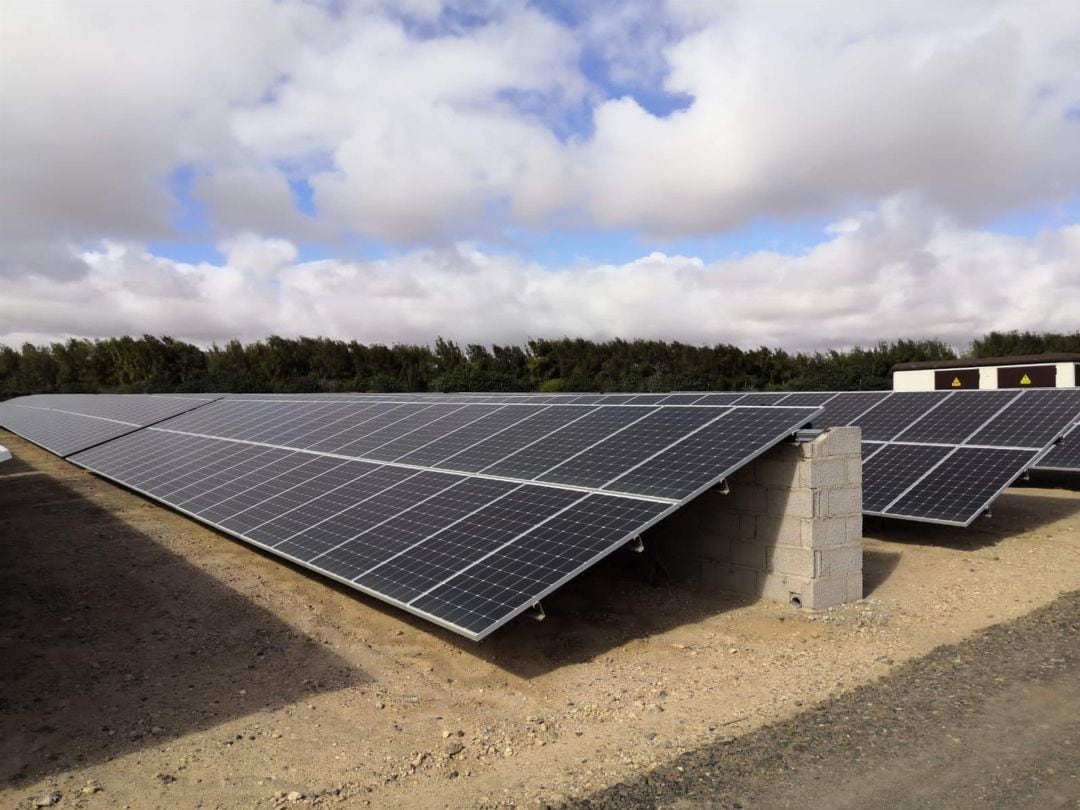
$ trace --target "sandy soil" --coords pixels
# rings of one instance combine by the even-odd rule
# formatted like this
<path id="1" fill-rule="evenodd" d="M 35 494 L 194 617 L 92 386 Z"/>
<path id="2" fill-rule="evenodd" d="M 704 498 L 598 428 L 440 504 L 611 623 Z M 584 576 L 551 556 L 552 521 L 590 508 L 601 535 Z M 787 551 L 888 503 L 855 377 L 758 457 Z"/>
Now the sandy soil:
<path id="1" fill-rule="evenodd" d="M 865 601 L 815 615 L 778 605 L 648 584 L 633 553 L 617 554 L 546 601 L 546 621 L 519 620 L 477 645 L 215 533 L 92 476 L 2 431 L 15 460 L 0 465 L 0 550 L 5 580 L 0 599 L 0 805 L 25 806 L 54 800 L 57 807 L 274 807 L 309 803 L 383 807 L 538 806 L 584 797 L 672 762 L 683 752 L 742 737 L 883 676 L 936 647 L 1029 612 L 1080 586 L 1080 493 L 1071 489 L 1031 487 L 1011 490 L 973 530 L 867 521 Z"/>

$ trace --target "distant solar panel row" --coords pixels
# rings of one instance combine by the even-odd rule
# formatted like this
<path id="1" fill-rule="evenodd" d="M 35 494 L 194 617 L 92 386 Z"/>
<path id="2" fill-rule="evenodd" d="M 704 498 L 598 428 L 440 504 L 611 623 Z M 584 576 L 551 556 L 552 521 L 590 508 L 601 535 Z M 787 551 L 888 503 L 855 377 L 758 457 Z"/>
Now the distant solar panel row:
<path id="1" fill-rule="evenodd" d="M 1061 472 L 1080 473 L 1080 422 L 1077 422 L 1064 438 L 1061 443 L 1056 446 L 1042 459 L 1034 465 L 1034 469 Z"/>
<path id="2" fill-rule="evenodd" d="M 23 397 L 0 403 L 0 424 L 55 454 L 65 456 L 127 434 L 146 426 L 185 412 L 217 399 L 217 395 L 179 396 L 157 395 L 73 395 L 40 395 Z"/>
<path id="3" fill-rule="evenodd" d="M 570 578 L 809 421 L 820 409 L 657 405 L 555 404 L 519 399 L 505 403 L 472 402 L 460 397 L 226 397 L 169 420 L 72 455 L 70 460 L 247 541 L 475 639 L 482 638 Z M 0 423 L 6 424 L 10 408 L 0 405 Z"/>
<path id="4" fill-rule="evenodd" d="M 967 526 L 988 508 L 1004 489 L 1051 451 L 1080 411 L 1080 389 L 1036 389 L 1024 390 L 869 393 L 851 392 L 838 394 L 828 400 L 816 425 L 860 425 L 863 436 L 863 482 L 864 514 L 868 514 Z"/>

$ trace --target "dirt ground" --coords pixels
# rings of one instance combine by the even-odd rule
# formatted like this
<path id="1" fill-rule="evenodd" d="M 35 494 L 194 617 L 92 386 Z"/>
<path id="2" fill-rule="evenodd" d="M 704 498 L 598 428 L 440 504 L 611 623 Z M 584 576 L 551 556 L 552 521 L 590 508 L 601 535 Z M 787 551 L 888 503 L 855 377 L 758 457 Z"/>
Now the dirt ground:
<path id="1" fill-rule="evenodd" d="M 545 601 L 547 620 L 519 619 L 477 645 L 222 536 L 99 479 L 1 431 L 16 459 L 0 465 L 0 715 L 0 805 L 76 807 L 272 807 L 323 804 L 383 807 L 531 807 L 577 801 L 674 764 L 683 753 L 744 739 L 887 675 L 936 648 L 1029 613 L 1080 587 L 1080 491 L 1056 487 L 1011 489 L 972 530 L 870 520 L 866 523 L 865 601 L 814 615 L 780 605 L 648 584 L 631 552 L 616 554 Z"/>

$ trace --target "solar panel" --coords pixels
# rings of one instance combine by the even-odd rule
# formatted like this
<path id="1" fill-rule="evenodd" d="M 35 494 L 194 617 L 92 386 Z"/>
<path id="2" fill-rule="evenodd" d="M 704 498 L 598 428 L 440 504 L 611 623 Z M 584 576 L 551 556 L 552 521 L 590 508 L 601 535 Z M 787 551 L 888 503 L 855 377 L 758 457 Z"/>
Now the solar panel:
<path id="1" fill-rule="evenodd" d="M 941 461 L 953 450 L 948 447 L 893 444 L 872 448 L 880 452 L 864 453 L 863 474 L 863 510 L 872 513 L 880 513 Z"/>
<path id="2" fill-rule="evenodd" d="M 916 484 L 912 489 L 883 511 L 888 514 L 918 517 L 930 522 L 968 524 L 974 515 L 982 514 L 999 494 L 1017 478 L 1038 455 L 1036 451 L 961 447 L 955 450 Z"/>
<path id="3" fill-rule="evenodd" d="M 1080 413 L 1080 389 L 1037 389 L 1024 391 L 1008 409 L 991 421 L 971 439 L 970 444 L 1020 446 L 1041 448 L 1063 434 Z"/>
<path id="4" fill-rule="evenodd" d="M 1075 425 L 1071 432 L 1033 467 L 1034 469 L 1060 472 L 1080 472 L 1080 429 Z"/>
<path id="5" fill-rule="evenodd" d="M 72 461 L 242 539 L 473 638 L 482 638 L 627 540 L 810 421 L 820 410 L 814 407 L 668 406 L 658 404 L 664 397 L 621 395 L 579 405 L 539 404 L 531 397 L 514 397 L 512 402 L 468 401 L 460 397 L 386 398 L 225 397 L 156 425 L 72 455 Z"/>
<path id="6" fill-rule="evenodd" d="M 890 396 L 891 392 L 872 391 L 874 392 L 840 392 L 828 400 L 824 407 L 824 411 L 815 421 L 816 425 L 821 427 L 848 426 L 852 424 L 854 420 L 866 413 Z"/>
<path id="7" fill-rule="evenodd" d="M 114 395 L 72 395 L 38 395 L 17 398 L 0 403 L 0 425 L 62 457 L 126 434 L 143 427 L 199 407 L 213 400 L 216 396 Z"/>
<path id="8" fill-rule="evenodd" d="M 1030 390 L 903 392 L 892 393 L 851 421 L 864 429 L 864 443 L 863 508 L 865 514 L 966 526 L 986 510 L 991 502 L 1011 483 L 1046 454 L 1048 448 L 1066 429 L 1080 409 L 1080 391 L 1073 389 L 1034 389 Z M 829 418 L 829 405 L 817 424 Z"/>

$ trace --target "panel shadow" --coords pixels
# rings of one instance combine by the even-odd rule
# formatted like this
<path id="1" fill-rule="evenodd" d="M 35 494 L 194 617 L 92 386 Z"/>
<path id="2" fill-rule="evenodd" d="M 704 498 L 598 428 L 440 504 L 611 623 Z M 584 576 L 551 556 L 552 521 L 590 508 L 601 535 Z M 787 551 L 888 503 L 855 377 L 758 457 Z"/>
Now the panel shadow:
<path id="1" fill-rule="evenodd" d="M 863 553 L 863 567 L 862 571 L 863 583 L 863 598 L 869 597 L 886 582 L 898 565 L 902 556 L 901 552 L 891 552 L 875 550 L 864 548 Z"/>
<path id="2" fill-rule="evenodd" d="M 0 603 L 0 784 L 17 785 L 54 773 L 117 757 L 257 712 L 292 704 L 312 694 L 335 690 L 368 679 L 363 672 L 166 548 L 49 474 L 17 459 L 0 466 L 0 568 L 4 579 Z"/>

